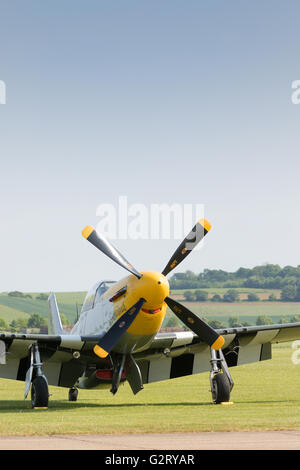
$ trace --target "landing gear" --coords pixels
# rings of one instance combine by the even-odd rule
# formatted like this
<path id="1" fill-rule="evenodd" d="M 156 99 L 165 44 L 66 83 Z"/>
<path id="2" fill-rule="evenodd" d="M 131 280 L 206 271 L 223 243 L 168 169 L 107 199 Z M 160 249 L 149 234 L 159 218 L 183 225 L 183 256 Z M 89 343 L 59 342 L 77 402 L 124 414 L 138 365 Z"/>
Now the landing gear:
<path id="1" fill-rule="evenodd" d="M 48 407 L 49 392 L 48 388 L 48 384 L 47 380 L 42 371 L 42 364 L 37 343 L 31 345 L 30 350 L 30 362 L 29 367 L 26 374 L 25 383 L 25 389 L 24 398 L 26 399 L 29 392 L 31 385 L 31 400 L 32 408 L 43 407 Z"/>
<path id="2" fill-rule="evenodd" d="M 126 358 L 125 354 L 119 355 L 121 354 L 117 354 L 112 358 L 113 360 L 113 367 L 112 386 L 110 391 L 114 396 L 118 390 L 121 380 Z"/>
<path id="3" fill-rule="evenodd" d="M 33 380 L 31 388 L 31 398 L 32 408 L 43 407 L 48 407 L 48 401 L 49 397 L 48 384 L 46 379 L 45 376 L 41 375 L 42 376 L 38 376 Z"/>
<path id="4" fill-rule="evenodd" d="M 213 403 L 218 404 L 230 401 L 230 394 L 234 384 L 225 359 L 222 350 L 216 351 L 211 348 L 211 365 L 210 380 L 212 397 Z"/>
<path id="5" fill-rule="evenodd" d="M 213 402 L 216 404 L 219 404 L 223 402 L 229 402 L 230 400 L 230 391 L 231 391 L 229 382 L 225 374 L 223 373 L 217 373 L 212 379 L 211 390 Z"/>
<path id="6" fill-rule="evenodd" d="M 73 402 L 77 401 L 78 395 L 78 389 L 74 387 L 69 390 L 69 401 L 75 401 Z"/>

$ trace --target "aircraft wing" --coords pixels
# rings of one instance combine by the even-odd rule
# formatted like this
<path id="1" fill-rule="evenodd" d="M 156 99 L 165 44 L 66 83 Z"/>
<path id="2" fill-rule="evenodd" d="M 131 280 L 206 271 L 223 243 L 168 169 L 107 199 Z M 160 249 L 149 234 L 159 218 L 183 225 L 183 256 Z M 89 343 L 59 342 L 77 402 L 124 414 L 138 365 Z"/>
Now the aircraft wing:
<path id="1" fill-rule="evenodd" d="M 158 333 L 147 349 L 134 355 L 136 361 L 140 368 L 144 384 L 204 372 L 211 371 L 211 363 L 210 348 L 201 342 L 193 332 L 172 332 L 170 333 Z M 216 331 L 225 338 L 225 343 L 222 349 L 224 356 L 229 367 L 265 360 L 272 358 L 272 344 L 292 341 L 300 339 L 300 323 L 279 324 L 220 329 Z"/>
<path id="2" fill-rule="evenodd" d="M 0 333 L 0 377 L 5 378 L 25 381 L 26 375 L 29 365 L 29 349 L 33 343 L 38 343 L 43 365 L 43 372 L 47 378 L 49 385 L 72 387 L 76 381 L 83 373 L 87 365 L 95 365 L 100 368 L 106 360 L 102 360 L 94 354 L 93 349 L 99 340 L 99 336 L 50 335 L 28 334 Z M 140 368 L 143 384 L 204 372 L 210 371 L 210 348 L 206 345 L 192 332 L 173 332 L 169 333 L 158 333 L 144 351 L 132 355 Z M 272 355 L 271 346 L 275 343 L 294 341 L 300 338 L 300 323 L 283 324 L 220 329 L 216 331 L 225 338 L 223 350 L 227 365 L 231 367 L 248 363 L 271 359 Z"/>
<path id="3" fill-rule="evenodd" d="M 0 377 L 9 379 L 24 380 L 29 366 L 29 349 L 33 343 L 38 343 L 40 353 L 43 364 L 43 372 L 47 378 L 49 385 L 68 387 L 72 387 L 76 381 L 82 374 L 89 363 L 95 363 L 96 356 L 93 352 L 93 348 L 99 339 L 99 336 L 50 335 L 34 334 L 26 334 L 0 333 Z"/>

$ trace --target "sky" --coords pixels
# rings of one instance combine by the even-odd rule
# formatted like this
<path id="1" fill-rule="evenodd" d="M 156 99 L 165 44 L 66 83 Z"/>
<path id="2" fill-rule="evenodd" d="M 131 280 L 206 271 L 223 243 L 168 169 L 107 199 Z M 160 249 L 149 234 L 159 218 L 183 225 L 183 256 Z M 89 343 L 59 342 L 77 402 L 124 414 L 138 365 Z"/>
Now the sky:
<path id="1" fill-rule="evenodd" d="M 0 204 L 0 291 L 19 290 L 26 292 L 70 291 L 85 290 L 100 279 L 119 279 L 127 273 L 99 252 L 82 237 L 81 232 L 85 225 L 98 225 L 97 207 L 102 204 L 111 204 L 118 210 L 119 196 L 126 196 L 129 205 L 140 204 L 148 208 L 153 204 L 202 204 L 212 227 L 201 249 L 194 252 L 174 271 L 217 269 L 232 271 L 265 263 L 295 266 L 299 264 L 300 208 L 300 106 L 292 102 L 292 82 L 300 79 L 300 6 L 298 1 L 281 2 L 276 0 L 231 1 L 133 0 L 107 2 L 102 0 L 76 1 L 3 0 L 0 5 L 0 80 L 6 84 L 6 104 L 0 104 L 0 157 L 1 167 Z M 138 270 L 162 270 L 178 245 L 179 240 L 117 239 L 112 242 Z"/>

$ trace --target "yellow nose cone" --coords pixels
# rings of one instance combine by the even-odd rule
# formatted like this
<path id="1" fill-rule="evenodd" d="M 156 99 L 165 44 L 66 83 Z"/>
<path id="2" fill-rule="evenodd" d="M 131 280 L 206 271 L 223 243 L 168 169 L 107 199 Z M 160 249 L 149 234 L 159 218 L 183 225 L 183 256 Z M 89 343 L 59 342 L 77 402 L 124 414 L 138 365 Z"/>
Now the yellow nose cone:
<path id="1" fill-rule="evenodd" d="M 151 271 L 143 271 L 140 279 L 133 275 L 128 276 L 127 281 L 127 285 L 128 289 L 124 299 L 124 306 L 126 310 L 141 298 L 145 299 L 143 306 L 137 317 L 127 331 L 129 333 L 136 335 L 151 335 L 156 333 L 161 326 L 166 312 L 166 304 L 164 301 L 169 294 L 169 283 L 165 276 L 160 273 Z"/>
<path id="2" fill-rule="evenodd" d="M 135 278 L 134 283 L 134 287 L 135 295 L 140 298 L 144 298 L 146 301 L 142 308 L 149 309 L 154 309 L 159 308 L 163 305 L 164 300 L 169 294 L 169 283 L 165 276 L 160 273 L 152 271 L 143 271 L 140 279 Z"/>

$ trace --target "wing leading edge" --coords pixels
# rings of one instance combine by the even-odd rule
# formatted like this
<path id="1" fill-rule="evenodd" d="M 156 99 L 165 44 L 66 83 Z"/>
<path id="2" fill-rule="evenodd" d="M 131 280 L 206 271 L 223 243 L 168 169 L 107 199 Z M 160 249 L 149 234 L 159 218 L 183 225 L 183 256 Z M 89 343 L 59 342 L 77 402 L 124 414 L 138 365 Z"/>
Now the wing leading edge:
<path id="1" fill-rule="evenodd" d="M 2 333 L 0 337 L 0 345 L 5 346 L 5 354 L 4 347 L 0 349 L 1 356 L 0 367 L 0 377 L 18 380 L 24 380 L 28 369 L 28 351 L 32 344 L 38 343 L 43 362 L 43 371 L 50 385 L 71 387 L 84 372 L 88 364 L 102 361 L 94 356 L 93 349 L 99 340 L 99 336 L 49 335 L 45 335 Z M 170 333 L 158 333 L 148 348 L 141 352 L 132 355 L 140 368 L 143 384 L 210 371 L 210 348 L 205 344 L 192 332 L 174 332 Z M 271 345 L 275 343 L 287 342 L 300 339 L 300 323 L 291 323 L 248 327 L 222 329 L 216 330 L 226 339 L 222 351 L 229 367 L 265 360 L 272 358 Z"/>
<path id="2" fill-rule="evenodd" d="M 210 371 L 211 356 L 209 347 L 201 342 L 197 336 L 190 332 L 174 332 L 170 333 L 158 333 L 148 349 L 134 356 L 142 372 L 143 383 L 149 383 L 204 372 Z M 300 339 L 300 323 L 290 323 L 288 324 L 280 324 L 222 329 L 216 331 L 225 338 L 225 343 L 222 349 L 224 356 L 229 367 L 271 359 L 272 355 L 272 344 L 292 341 Z"/>

